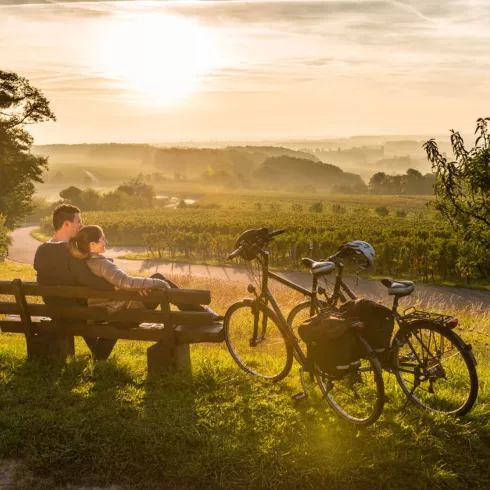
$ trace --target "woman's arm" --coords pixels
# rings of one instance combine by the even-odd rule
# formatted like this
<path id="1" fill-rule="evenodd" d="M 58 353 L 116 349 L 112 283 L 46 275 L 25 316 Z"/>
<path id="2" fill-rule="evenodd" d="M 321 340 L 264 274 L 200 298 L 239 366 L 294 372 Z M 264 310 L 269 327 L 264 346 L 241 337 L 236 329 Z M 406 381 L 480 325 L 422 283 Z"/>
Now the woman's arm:
<path id="1" fill-rule="evenodd" d="M 150 289 L 154 288 L 169 289 L 169 285 L 166 281 L 158 279 L 137 277 L 128 275 L 115 264 L 107 259 L 96 258 L 87 260 L 87 263 L 92 272 L 96 275 L 103 278 L 117 288 L 129 290 L 134 289 Z"/>

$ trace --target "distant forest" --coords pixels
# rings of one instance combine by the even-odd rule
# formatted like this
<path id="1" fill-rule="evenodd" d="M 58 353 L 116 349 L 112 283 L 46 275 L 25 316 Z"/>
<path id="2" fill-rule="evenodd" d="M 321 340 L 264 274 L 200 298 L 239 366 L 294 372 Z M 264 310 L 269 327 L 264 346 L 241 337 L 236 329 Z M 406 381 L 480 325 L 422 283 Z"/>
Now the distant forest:
<path id="1" fill-rule="evenodd" d="M 343 193 L 406 194 L 432 194 L 433 176 L 409 167 L 412 161 L 409 157 L 386 156 L 384 151 L 373 149 L 353 149 L 349 152 L 319 151 L 313 153 L 276 146 L 232 146 L 224 148 L 161 148 L 145 144 L 81 144 L 77 145 L 47 145 L 34 147 L 34 153 L 50 157 L 50 162 L 59 165 L 97 165 L 102 169 L 104 162 L 139 165 L 144 179 L 149 182 L 171 180 L 191 181 L 229 189 L 237 188 L 310 193 L 320 192 Z M 319 159 L 317 154 L 335 161 L 343 154 L 359 154 L 363 151 L 365 166 L 379 171 L 370 171 L 371 180 L 364 180 L 359 173 L 345 171 L 341 167 Z M 390 169 L 398 172 L 408 170 L 405 175 L 391 175 L 387 173 Z M 63 175 L 51 176 L 52 181 L 62 181 Z M 369 153 L 369 164 L 366 159 Z"/>

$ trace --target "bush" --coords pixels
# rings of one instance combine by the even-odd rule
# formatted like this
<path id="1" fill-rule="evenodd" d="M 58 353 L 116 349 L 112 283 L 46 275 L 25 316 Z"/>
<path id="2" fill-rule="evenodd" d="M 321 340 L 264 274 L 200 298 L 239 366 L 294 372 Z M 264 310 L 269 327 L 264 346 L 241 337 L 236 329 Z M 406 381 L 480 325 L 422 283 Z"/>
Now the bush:
<path id="1" fill-rule="evenodd" d="M 405 218 L 407 215 L 406 211 L 402 210 L 397 210 L 396 213 L 396 217 L 398 217 Z"/>
<path id="2" fill-rule="evenodd" d="M 345 214 L 346 212 L 346 208 L 337 203 L 333 203 L 335 204 L 332 204 L 332 212 L 336 214 Z"/>
<path id="3" fill-rule="evenodd" d="M 380 216 L 385 216 L 389 215 L 389 211 L 387 207 L 385 206 L 378 206 L 375 210 L 376 214 L 377 214 Z"/>
<path id="4" fill-rule="evenodd" d="M 324 205 L 322 201 L 319 201 L 314 203 L 309 207 L 310 212 L 320 213 L 323 211 Z"/>
<path id="5" fill-rule="evenodd" d="M 6 256 L 8 251 L 8 247 L 11 243 L 11 240 L 8 234 L 8 230 L 6 226 L 6 218 L 0 214 L 0 262 L 3 262 Z"/>

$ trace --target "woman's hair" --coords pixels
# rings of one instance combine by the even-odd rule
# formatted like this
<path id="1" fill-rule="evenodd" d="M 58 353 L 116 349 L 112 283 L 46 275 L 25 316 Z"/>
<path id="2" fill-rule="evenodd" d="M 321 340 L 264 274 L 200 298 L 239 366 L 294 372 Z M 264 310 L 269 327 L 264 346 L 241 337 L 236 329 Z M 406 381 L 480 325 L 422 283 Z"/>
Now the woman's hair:
<path id="1" fill-rule="evenodd" d="M 96 225 L 89 225 L 84 227 L 78 232 L 76 236 L 70 239 L 68 243 L 68 249 L 71 255 L 77 258 L 82 259 L 86 259 L 90 257 L 90 242 L 98 242 L 103 235 L 103 231 L 101 227 Z"/>

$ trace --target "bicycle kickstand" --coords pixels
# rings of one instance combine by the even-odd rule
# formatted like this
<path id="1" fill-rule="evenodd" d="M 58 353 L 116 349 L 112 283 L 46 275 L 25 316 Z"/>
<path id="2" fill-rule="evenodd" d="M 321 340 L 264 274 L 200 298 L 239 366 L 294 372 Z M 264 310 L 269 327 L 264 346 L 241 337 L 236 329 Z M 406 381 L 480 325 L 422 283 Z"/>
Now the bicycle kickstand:
<path id="1" fill-rule="evenodd" d="M 302 366 L 299 371 L 301 384 L 303 389 L 303 391 L 292 395 L 292 399 L 297 402 L 304 400 L 308 398 L 308 391 L 305 383 L 304 376 L 304 370 Z"/>

